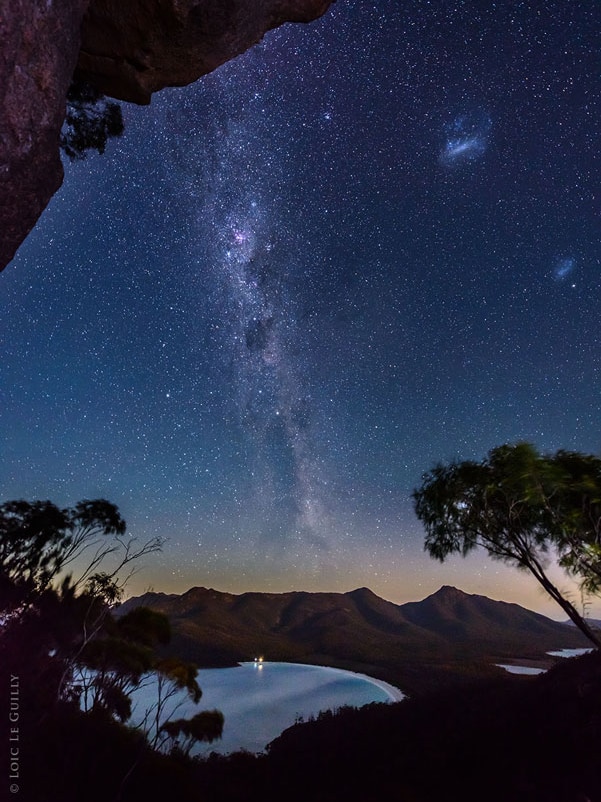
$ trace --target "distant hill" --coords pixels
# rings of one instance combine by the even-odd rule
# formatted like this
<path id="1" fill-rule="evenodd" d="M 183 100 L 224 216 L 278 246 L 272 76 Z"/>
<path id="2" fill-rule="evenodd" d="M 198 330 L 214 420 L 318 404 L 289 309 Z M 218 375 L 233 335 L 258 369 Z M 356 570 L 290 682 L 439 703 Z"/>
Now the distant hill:
<path id="1" fill-rule="evenodd" d="M 586 618 L 587 623 L 592 627 L 597 629 L 601 629 L 601 619 L 596 619 Z M 568 619 L 565 623 L 570 626 L 574 627 L 576 625 L 572 621 Z"/>
<path id="2" fill-rule="evenodd" d="M 365 587 L 346 593 L 247 593 L 236 595 L 196 586 L 183 594 L 148 593 L 125 602 L 120 609 L 122 613 L 136 606 L 147 606 L 169 616 L 173 632 L 171 650 L 203 667 L 231 665 L 262 655 L 267 659 L 332 665 L 363 672 L 393 682 L 409 692 L 428 690 L 442 683 L 481 676 L 497 671 L 492 664 L 513 659 L 542 660 L 549 649 L 585 647 L 587 642 L 577 630 L 516 605 L 467 594 L 457 589 L 446 586 L 422 601 L 398 605 L 382 599 Z"/>
<path id="3" fill-rule="evenodd" d="M 455 644 L 477 642 L 486 652 L 492 647 L 494 651 L 508 653 L 517 651 L 521 656 L 540 651 L 547 652 L 550 642 L 565 638 L 565 624 L 553 620 L 515 604 L 492 600 L 484 596 L 467 594 L 453 587 L 443 586 L 439 591 L 420 602 L 408 603 L 400 606 L 404 616 L 412 623 L 446 638 Z M 590 645 L 582 637 L 580 645 Z"/>

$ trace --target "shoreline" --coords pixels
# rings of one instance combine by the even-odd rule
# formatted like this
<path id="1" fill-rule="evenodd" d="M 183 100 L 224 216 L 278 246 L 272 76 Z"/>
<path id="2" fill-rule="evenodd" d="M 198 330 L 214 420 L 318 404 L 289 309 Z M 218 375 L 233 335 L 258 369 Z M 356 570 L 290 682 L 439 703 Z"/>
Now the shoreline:
<path id="1" fill-rule="evenodd" d="M 365 680 L 379 688 L 389 695 L 391 701 L 398 702 L 407 698 L 407 695 L 398 688 L 389 683 L 362 673 L 325 665 L 319 665 L 307 663 L 292 663 L 284 661 L 263 661 L 262 665 L 277 664 L 295 666 L 304 666 L 324 669 L 341 674 L 351 675 Z M 239 665 L 251 666 L 255 665 L 254 661 L 242 661 Z"/>

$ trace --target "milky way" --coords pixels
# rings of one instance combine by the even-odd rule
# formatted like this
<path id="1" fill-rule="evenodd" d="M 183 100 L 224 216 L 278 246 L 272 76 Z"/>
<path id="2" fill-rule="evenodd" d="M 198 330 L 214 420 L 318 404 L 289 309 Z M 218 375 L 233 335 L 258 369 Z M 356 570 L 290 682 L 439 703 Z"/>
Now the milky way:
<path id="1" fill-rule="evenodd" d="M 261 122 L 261 116 L 272 101 L 268 87 L 259 92 L 251 79 L 247 87 L 235 69 L 225 69 L 210 78 L 195 97 L 196 113 L 207 102 L 221 110 L 208 145 L 200 139 L 185 156 L 180 150 L 177 161 L 184 163 L 185 180 L 196 185 L 188 190 L 199 201 L 192 211 L 195 221 L 188 247 L 199 256 L 199 269 L 209 273 L 213 311 L 218 322 L 217 347 L 228 369 L 230 385 L 229 402 L 247 454 L 250 493 L 239 501 L 245 517 L 256 521 L 255 544 L 269 552 L 286 550 L 292 562 L 300 562 L 308 570 L 319 570 L 327 560 L 331 547 L 331 521 L 327 510 L 326 485 L 314 444 L 315 436 L 311 390 L 306 378 L 306 345 L 293 289 L 295 274 L 306 269 L 302 262 L 295 261 L 282 243 L 284 222 L 280 197 L 287 180 L 283 168 L 288 152 L 276 127 Z"/>
<path id="2" fill-rule="evenodd" d="M 347 590 L 363 585 L 396 602 L 420 598 L 444 584 L 532 605 L 551 613 L 525 577 L 481 556 L 438 565 L 423 554 L 424 533 L 412 510 L 411 491 L 438 460 L 481 459 L 494 445 L 526 439 L 545 452 L 563 448 L 598 453 L 601 448 L 601 263 L 599 253 L 599 185 L 598 2 L 450 3 L 344 0 L 312 25 L 287 25 L 268 34 L 260 45 L 190 87 L 159 92 L 148 107 L 124 106 L 125 133 L 100 155 L 66 167 L 66 181 L 11 265 L 0 275 L 0 326 L 3 339 L 0 486 L 3 498 L 50 498 L 65 506 L 82 498 L 107 497 L 119 505 L 133 535 L 168 537 L 163 553 L 134 577 L 132 591 L 180 592 L 195 584 L 226 590 Z"/>

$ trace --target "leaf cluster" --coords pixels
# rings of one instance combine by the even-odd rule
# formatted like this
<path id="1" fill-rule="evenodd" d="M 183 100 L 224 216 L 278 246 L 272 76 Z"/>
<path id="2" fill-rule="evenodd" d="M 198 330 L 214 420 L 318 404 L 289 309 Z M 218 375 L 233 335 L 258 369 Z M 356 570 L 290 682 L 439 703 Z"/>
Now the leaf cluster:
<path id="1" fill-rule="evenodd" d="M 556 555 L 561 566 L 578 580 L 584 592 L 598 592 L 601 587 L 601 460 L 595 456 L 561 450 L 551 455 L 540 454 L 530 443 L 495 447 L 482 462 L 468 461 L 439 464 L 423 476 L 421 486 L 413 492 L 414 509 L 426 529 L 425 548 L 433 558 L 443 561 L 453 553 L 466 555 L 477 547 L 483 547 L 490 556 L 531 572 L 581 629 L 588 629 L 572 605 L 551 582 L 546 573 L 546 565 L 551 554 Z"/>
<path id="2" fill-rule="evenodd" d="M 74 79 L 67 93 L 67 109 L 60 140 L 60 147 L 71 160 L 83 160 L 89 150 L 96 150 L 100 154 L 104 153 L 108 139 L 120 136 L 124 129 L 122 110 L 120 104 L 109 100 L 92 85 L 80 79 Z"/>
<path id="3" fill-rule="evenodd" d="M 79 501 L 73 508 L 60 508 L 50 501 L 29 502 L 24 500 L 9 501 L 0 505 L 0 592 L 4 591 L 4 608 L 11 599 L 20 601 L 32 595 L 39 594 L 51 587 L 66 567 L 79 557 L 86 547 L 97 542 L 97 538 L 110 535 L 121 536 L 126 532 L 126 525 L 116 506 L 103 499 Z M 115 593 L 109 586 L 109 576 L 89 572 L 85 579 L 90 580 L 94 576 L 89 588 L 97 594 L 102 590 L 106 593 Z"/>
<path id="4" fill-rule="evenodd" d="M 158 698 L 140 726 L 151 746 L 159 746 L 159 735 L 168 740 L 173 729 L 161 730 L 166 714 L 165 702 L 184 689 L 195 704 L 202 698 L 195 665 L 176 658 L 167 658 L 158 652 L 171 640 L 169 618 L 154 610 L 138 607 L 122 615 L 114 615 L 114 608 L 121 596 L 123 585 L 122 571 L 138 558 L 160 549 L 163 541 L 154 538 L 139 546 L 133 538 L 125 539 L 126 525 L 116 506 L 103 499 L 81 501 L 71 508 L 60 508 L 49 501 L 10 501 L 0 505 L 0 613 L 4 619 L 0 631 L 0 667 L 19 673 L 29 686 L 29 699 L 34 700 L 32 721 L 39 719 L 39 711 L 70 705 L 121 722 L 129 721 L 132 711 L 131 693 L 154 673 L 158 681 Z M 207 711 L 188 721 L 180 718 L 174 743 L 185 743 L 187 751 L 196 740 L 211 741 L 220 736 L 224 718 L 216 711 Z M 77 564 L 81 573 L 76 579 L 66 570 Z M 105 560 L 111 557 L 112 570 L 104 570 Z"/>
<path id="5" fill-rule="evenodd" d="M 188 754 L 195 743 L 200 742 L 211 743 L 222 736 L 224 720 L 223 714 L 217 710 L 205 710 L 188 719 L 178 719 L 165 722 L 160 729 L 172 740 L 173 748 L 181 750 L 184 754 Z"/>

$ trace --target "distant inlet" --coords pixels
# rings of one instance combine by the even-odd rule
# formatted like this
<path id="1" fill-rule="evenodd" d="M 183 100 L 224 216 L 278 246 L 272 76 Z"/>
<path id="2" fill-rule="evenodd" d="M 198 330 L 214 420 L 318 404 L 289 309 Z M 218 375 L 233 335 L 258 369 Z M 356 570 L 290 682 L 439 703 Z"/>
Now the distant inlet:
<path id="1" fill-rule="evenodd" d="M 225 718 L 223 738 L 209 745 L 198 745 L 194 754 L 209 754 L 213 751 L 224 754 L 243 749 L 257 753 L 263 751 L 268 743 L 297 721 L 307 719 L 329 709 L 335 709 L 346 705 L 358 707 L 374 702 L 388 702 L 399 701 L 405 697 L 400 690 L 385 682 L 357 673 L 328 667 L 268 661 L 257 658 L 238 667 L 200 670 L 198 678 L 203 694 L 200 704 L 196 707 L 183 694 L 173 701 L 173 707 L 180 705 L 175 714 L 177 718 L 190 716 L 203 709 L 221 709 Z M 157 685 L 151 684 L 134 692 L 133 724 L 143 718 L 144 711 L 153 704 Z"/>
<path id="2" fill-rule="evenodd" d="M 504 669 L 509 673 L 523 675 L 538 675 L 546 672 L 547 668 L 541 668 L 525 666 L 521 666 L 516 664 L 495 664 L 499 667 Z M 548 655 L 565 658 L 576 657 L 592 652 L 594 648 L 574 648 L 572 649 L 567 648 L 547 652 Z"/>

